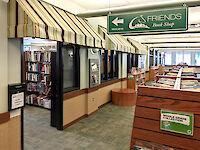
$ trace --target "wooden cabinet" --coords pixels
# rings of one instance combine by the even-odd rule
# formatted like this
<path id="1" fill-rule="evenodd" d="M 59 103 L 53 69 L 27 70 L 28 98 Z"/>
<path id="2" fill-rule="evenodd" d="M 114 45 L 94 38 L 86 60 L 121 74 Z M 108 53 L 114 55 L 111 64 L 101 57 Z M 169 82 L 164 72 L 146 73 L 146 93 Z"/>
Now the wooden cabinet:
<path id="1" fill-rule="evenodd" d="M 164 73 L 164 67 L 163 66 L 159 66 L 158 70 L 158 74 L 161 75 L 165 74 Z"/>
<path id="2" fill-rule="evenodd" d="M 145 71 L 143 71 L 136 73 L 132 74 L 128 74 L 127 87 L 127 88 L 137 90 L 137 86 L 140 85 L 145 85 Z"/>
<path id="3" fill-rule="evenodd" d="M 136 103 L 136 91 L 132 89 L 124 88 L 123 89 L 121 88 L 117 89 L 113 89 L 112 92 L 112 102 L 114 105 L 123 106 L 134 106 Z"/>
<path id="4" fill-rule="evenodd" d="M 159 67 L 155 66 L 156 67 L 152 67 L 149 71 L 149 81 L 153 81 L 156 80 L 156 75 L 158 75 L 158 73 Z"/>

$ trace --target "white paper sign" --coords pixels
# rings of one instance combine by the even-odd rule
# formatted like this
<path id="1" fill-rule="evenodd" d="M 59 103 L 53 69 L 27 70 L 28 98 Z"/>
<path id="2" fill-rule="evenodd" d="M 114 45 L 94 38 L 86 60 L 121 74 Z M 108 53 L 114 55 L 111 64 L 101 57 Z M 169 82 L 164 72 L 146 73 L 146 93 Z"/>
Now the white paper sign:
<path id="1" fill-rule="evenodd" d="M 178 123 L 186 125 L 188 125 L 189 127 L 190 123 L 190 117 L 189 116 L 185 116 L 176 114 L 161 114 L 161 120 L 164 121 L 169 121 Z"/>
<path id="2" fill-rule="evenodd" d="M 21 107 L 25 106 L 24 105 L 24 92 L 20 92 L 22 93 L 12 94 L 12 102 L 11 109 L 15 109 Z"/>

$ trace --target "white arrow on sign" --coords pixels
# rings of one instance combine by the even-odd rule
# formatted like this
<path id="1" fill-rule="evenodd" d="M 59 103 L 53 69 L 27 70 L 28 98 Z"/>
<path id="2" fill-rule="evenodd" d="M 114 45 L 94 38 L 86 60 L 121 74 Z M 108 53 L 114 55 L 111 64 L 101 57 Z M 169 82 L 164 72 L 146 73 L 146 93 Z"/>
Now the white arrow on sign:
<path id="1" fill-rule="evenodd" d="M 114 23 L 117 27 L 119 23 L 123 23 L 122 24 L 124 23 L 124 19 L 119 19 L 118 17 L 116 18 L 112 21 L 113 25 Z"/>

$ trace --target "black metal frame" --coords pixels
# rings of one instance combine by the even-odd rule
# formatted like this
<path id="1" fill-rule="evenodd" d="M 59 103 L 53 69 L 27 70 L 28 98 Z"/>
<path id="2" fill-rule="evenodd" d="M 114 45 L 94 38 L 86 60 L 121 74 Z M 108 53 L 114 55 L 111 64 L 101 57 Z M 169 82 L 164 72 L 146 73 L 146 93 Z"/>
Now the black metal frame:
<path id="1" fill-rule="evenodd" d="M 64 65 L 63 58 L 64 56 L 62 48 L 65 46 L 69 46 L 73 47 L 74 51 L 75 58 L 74 60 L 75 68 L 76 66 L 75 72 L 76 80 L 74 80 L 75 84 L 77 87 L 72 88 L 65 90 L 65 92 L 69 92 L 75 90 L 80 89 L 80 55 L 79 51 L 80 47 L 76 45 L 70 44 L 66 44 L 62 42 L 57 42 L 57 51 L 55 57 L 53 54 L 52 60 L 52 100 L 51 119 L 51 126 L 55 127 L 59 130 L 63 130 L 63 97 L 64 93 L 63 84 L 63 69 Z M 54 71 L 55 74 L 53 74 Z"/>
<path id="2" fill-rule="evenodd" d="M 137 54 L 135 54 L 135 67 L 139 67 L 138 66 L 139 55 Z"/>
<path id="3" fill-rule="evenodd" d="M 162 57 L 161 59 L 162 55 L 163 54 L 159 53 L 159 65 L 163 64 L 162 63 Z"/>
<path id="4" fill-rule="evenodd" d="M 110 78 L 114 78 L 114 69 L 115 65 L 114 67 L 115 63 L 115 58 L 114 51 L 112 50 L 110 51 L 111 57 L 110 55 L 111 59 L 111 71 L 110 76 L 111 74 Z"/>
<path id="5" fill-rule="evenodd" d="M 114 57 L 115 61 L 115 68 L 114 77 L 118 77 L 119 69 L 119 52 L 116 51 L 115 58 Z"/>
<path id="6" fill-rule="evenodd" d="M 154 55 L 153 56 L 154 50 L 152 49 L 150 49 L 149 56 L 149 67 L 150 69 L 152 65 L 153 67 L 153 63 Z"/>
<path id="7" fill-rule="evenodd" d="M 56 110 L 56 85 L 57 81 L 55 80 L 57 80 L 56 75 L 57 74 L 52 72 L 56 72 L 56 53 L 52 53 L 51 56 L 51 63 L 52 61 L 51 66 L 51 73 L 52 71 L 51 78 L 51 83 L 52 81 L 51 88 L 51 101 L 52 99 L 51 104 L 51 126 L 56 127 L 56 112 L 55 114 Z"/>
<path id="8" fill-rule="evenodd" d="M 135 54 L 132 54 L 131 60 L 132 64 L 132 67 L 135 67 Z"/>
<path id="9" fill-rule="evenodd" d="M 155 66 L 158 66 L 158 51 L 157 50 L 153 50 L 155 51 L 154 62 L 155 60 Z"/>
<path id="10" fill-rule="evenodd" d="M 77 85 L 74 87 L 63 89 L 63 93 L 65 93 L 80 89 L 80 53 L 79 49 L 80 51 L 80 46 L 72 44 L 68 44 L 67 42 L 67 45 L 65 45 L 63 44 L 61 48 L 61 51 L 62 49 L 62 47 L 67 46 L 65 47 L 69 46 L 73 48 L 74 53 L 75 57 L 74 61 L 75 67 L 76 68 L 74 73 L 76 81 L 75 79 L 74 81 L 74 85 Z M 63 58 L 59 58 L 63 60 L 64 55 L 63 52 L 62 50 L 62 57 Z M 63 66 L 64 68 L 64 64 L 63 62 Z"/>
<path id="11" fill-rule="evenodd" d="M 24 73 L 23 72 L 24 68 L 23 63 L 24 65 L 24 48 L 23 44 L 24 46 L 23 39 L 24 38 L 20 39 L 21 41 L 20 47 L 21 53 L 21 83 L 25 82 L 23 81 L 24 77 Z M 24 108 L 21 108 L 21 150 L 24 150 Z"/>
<path id="12" fill-rule="evenodd" d="M 57 42 L 56 62 L 53 63 L 55 63 L 52 67 L 56 66 L 54 73 L 57 73 L 55 74 L 54 74 L 56 78 L 52 81 L 56 81 L 51 83 L 54 89 L 52 89 L 53 97 L 56 99 L 52 99 L 53 109 L 51 111 L 51 126 L 55 127 L 59 130 L 63 130 L 63 58 L 62 60 L 63 56 L 62 49 L 63 43 L 61 42 Z"/>
<path id="13" fill-rule="evenodd" d="M 130 73 L 130 71 L 132 67 L 132 62 L 131 64 L 132 61 L 131 60 L 132 58 L 130 53 L 128 53 L 127 56 L 127 73 Z"/>
<path id="14" fill-rule="evenodd" d="M 103 59 L 104 63 L 104 72 L 105 73 L 101 74 L 101 83 L 103 83 L 107 81 L 108 79 L 108 51 L 106 50 L 104 50 L 104 55 L 103 53 L 104 57 L 104 61 Z M 103 57 L 101 53 L 101 63 L 102 61 L 102 57 Z"/>
<path id="15" fill-rule="evenodd" d="M 115 54 L 114 50 L 110 50 L 111 57 L 110 55 L 111 63 L 111 71 L 109 75 L 108 70 L 108 65 L 109 57 L 108 50 L 105 50 L 104 57 L 104 74 L 101 74 L 101 83 L 105 83 L 106 82 L 117 78 L 118 77 L 119 65 L 118 67 L 119 63 L 119 60 L 118 62 L 119 56 L 119 52 L 115 52 L 117 53 Z M 102 54 L 101 56 L 101 62 L 102 60 Z M 115 68 L 115 73 L 114 71 Z M 104 75 L 104 79 L 103 77 Z"/>

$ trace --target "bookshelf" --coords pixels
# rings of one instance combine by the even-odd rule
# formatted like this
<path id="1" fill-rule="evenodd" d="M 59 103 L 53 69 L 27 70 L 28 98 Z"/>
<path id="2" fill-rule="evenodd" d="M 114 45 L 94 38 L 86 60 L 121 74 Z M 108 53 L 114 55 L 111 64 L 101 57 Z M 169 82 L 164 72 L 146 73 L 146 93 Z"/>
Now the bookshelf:
<path id="1" fill-rule="evenodd" d="M 30 105 L 37 106 L 49 109 L 51 108 L 51 53 L 53 52 L 49 51 L 42 50 L 34 51 L 30 51 L 30 50 L 24 52 L 25 60 L 25 79 L 27 87 L 26 103 Z"/>
<path id="2" fill-rule="evenodd" d="M 149 70 L 149 81 L 153 81 L 156 80 L 156 77 L 158 74 L 159 67 L 158 66 L 154 66 L 150 68 L 152 69 Z"/>
<path id="3" fill-rule="evenodd" d="M 136 90 L 137 91 L 138 84 L 139 85 L 145 85 L 145 71 L 141 71 L 141 72 L 134 73 L 132 74 L 128 74 L 127 87 L 127 88 Z"/>
<path id="4" fill-rule="evenodd" d="M 159 65 L 158 72 L 159 75 L 163 75 L 164 73 L 164 67 L 161 65 Z"/>

